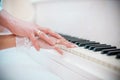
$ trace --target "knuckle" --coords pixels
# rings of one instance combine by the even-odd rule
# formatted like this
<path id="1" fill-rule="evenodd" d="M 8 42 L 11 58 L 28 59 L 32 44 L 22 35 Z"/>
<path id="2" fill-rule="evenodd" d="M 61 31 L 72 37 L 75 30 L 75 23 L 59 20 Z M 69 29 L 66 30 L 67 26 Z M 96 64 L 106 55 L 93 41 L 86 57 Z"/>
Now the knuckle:
<path id="1" fill-rule="evenodd" d="M 51 29 L 47 28 L 46 27 L 46 31 L 51 31 Z"/>
<path id="2" fill-rule="evenodd" d="M 43 37 L 45 37 L 45 33 L 43 32 L 42 31 L 40 35 Z"/>

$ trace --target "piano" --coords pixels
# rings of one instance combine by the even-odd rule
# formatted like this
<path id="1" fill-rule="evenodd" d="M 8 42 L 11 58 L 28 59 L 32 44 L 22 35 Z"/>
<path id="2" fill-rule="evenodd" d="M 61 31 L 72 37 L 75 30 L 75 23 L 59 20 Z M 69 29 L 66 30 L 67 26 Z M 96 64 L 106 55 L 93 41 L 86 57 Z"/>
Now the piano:
<path id="1" fill-rule="evenodd" d="M 67 39 L 69 41 L 77 45 L 78 45 L 78 47 L 73 49 L 70 49 L 65 47 L 61 45 L 57 45 L 64 50 L 64 55 L 61 56 L 53 51 L 49 51 L 48 50 L 49 54 L 42 54 L 44 55 L 50 59 L 50 60 L 44 63 L 48 68 L 50 70 L 57 75 L 63 80 L 120 80 L 120 48 L 120 44 L 119 46 L 120 41 L 119 34 L 120 34 L 119 19 L 118 20 L 119 10 L 118 5 L 119 1 L 109 1 L 85 0 L 67 0 L 63 1 L 57 0 L 59 1 L 47 2 L 42 1 L 44 2 L 35 3 L 34 6 L 36 10 L 36 15 L 35 17 L 36 23 L 40 24 L 40 25 L 48 27 L 55 30 L 57 32 L 62 33 L 61 35 Z M 41 62 L 39 58 L 35 61 Z M 65 35 L 68 34 L 70 35 Z M 77 38 L 80 37 L 82 38 Z M 83 38 L 85 39 L 80 39 Z"/>
<path id="2" fill-rule="evenodd" d="M 60 34 L 69 41 L 77 45 L 78 45 L 78 47 L 74 49 L 69 49 L 63 46 L 59 46 L 62 47 L 60 48 L 74 55 L 75 56 L 79 57 L 80 59 L 76 60 L 78 59 L 72 61 L 71 59 L 72 62 L 69 62 L 75 65 L 79 68 L 81 68 L 81 67 L 85 70 L 89 72 L 94 74 L 95 75 L 99 78 L 103 80 L 119 80 L 120 78 L 120 49 L 119 49 L 115 46 L 108 45 L 106 44 L 102 44 L 98 42 L 94 41 L 92 41 L 84 39 L 77 38 L 72 36 Z M 84 60 L 81 64 L 80 58 L 81 59 L 88 61 L 89 62 L 84 62 Z M 86 66 L 88 67 L 85 67 Z"/>
<path id="3" fill-rule="evenodd" d="M 66 47 L 62 45 L 59 45 L 57 46 L 64 50 L 64 55 L 61 55 L 57 53 L 53 50 L 48 50 L 44 52 L 44 50 L 41 50 L 41 53 L 35 54 L 32 53 L 32 51 L 29 51 L 28 54 L 34 60 L 40 64 L 41 64 L 48 69 L 48 71 L 52 72 L 53 73 L 61 78 L 61 80 L 120 80 L 120 49 L 119 49 L 115 46 L 104 44 L 99 43 L 101 42 L 92 41 L 84 39 L 82 39 L 75 37 L 67 35 L 61 34 L 61 35 L 69 41 L 79 46 L 75 48 L 66 48 Z M 42 57 L 46 57 L 46 59 L 39 59 Z"/>
<path id="4" fill-rule="evenodd" d="M 39 72 L 39 64 L 47 70 L 51 72 L 57 76 L 62 80 L 120 80 L 120 46 L 116 44 L 118 44 L 120 40 L 119 35 L 120 31 L 119 24 L 119 1 L 106 1 L 84 0 L 86 1 L 78 0 L 64 0 L 56 0 L 58 1 L 52 0 L 39 0 L 42 2 L 38 2 L 33 4 L 35 9 L 35 19 L 34 17 L 35 22 L 41 25 L 42 26 L 49 26 L 49 28 L 53 29 L 58 32 L 63 33 L 65 34 L 60 34 L 69 41 L 79 46 L 76 48 L 67 48 L 62 45 L 57 45 L 64 51 L 64 55 L 61 55 L 52 50 L 41 49 L 40 52 L 36 52 L 34 48 L 32 46 L 30 49 L 23 47 L 21 50 L 20 47 L 17 55 L 15 49 L 11 49 L 11 53 L 13 50 L 13 53 L 7 54 L 1 54 L 2 58 L 3 56 L 3 61 L 11 63 L 12 62 L 16 62 L 16 64 L 22 64 L 22 62 L 27 63 L 34 64 L 32 65 L 27 65 L 27 67 L 22 65 L 19 68 L 21 72 L 22 73 L 27 69 L 35 70 Z M 31 80 L 40 80 L 40 79 L 32 77 L 33 75 L 26 74 L 21 74 L 22 76 L 31 78 Z M 95 39 L 96 41 L 94 41 L 78 38 L 79 36 L 80 34 L 82 38 L 86 38 L 94 40 Z M 116 46 L 100 43 L 102 42 L 109 43 L 115 45 L 116 45 Z M 16 67 L 16 66 L 17 65 L 13 66 L 8 65 L 5 69 L 11 67 L 11 68 Z M 36 76 L 40 73 L 34 74 L 36 72 L 29 71 Z M 17 74 L 12 76 L 19 78 Z M 78 37 L 70 36 L 71 35 L 75 35 L 78 36 Z M 100 42 L 96 42 L 97 40 L 101 41 Z M 29 19 L 29 17 L 27 18 L 23 18 L 25 19 Z M 101 38 L 102 35 L 106 35 L 102 37 Z M 67 34 L 71 34 L 69 35 L 65 35 Z M 110 41 L 106 40 L 110 39 Z M 9 69 L 8 72 L 10 72 Z M 13 72 L 13 70 L 10 71 Z M 31 13 L 33 12 L 28 12 Z M 99 36 L 101 37 L 96 37 Z M 23 52 L 25 51 L 26 53 Z"/>
<path id="5" fill-rule="evenodd" d="M 34 47 L 30 47 L 22 46 L 14 48 L 8 49 L 1 51 L 1 61 L 0 59 L 1 67 L 1 71 L 4 70 L 6 71 L 6 75 L 5 76 L 11 77 L 11 76 L 17 80 L 23 79 L 26 80 L 26 79 L 35 80 L 33 79 L 39 80 L 42 73 L 42 75 L 51 76 L 45 74 L 43 69 L 55 75 L 57 80 L 58 77 L 59 79 L 58 80 L 120 80 L 120 49 L 119 49 L 115 46 L 113 46 L 105 44 L 101 44 L 100 42 L 92 41 L 84 39 L 77 38 L 72 36 L 66 35 L 60 34 L 69 41 L 79 46 L 75 48 L 66 48 L 66 47 L 62 45 L 58 45 L 62 50 L 63 48 L 64 54 L 62 55 L 58 54 L 55 50 L 45 49 L 41 49 L 39 52 L 34 49 Z M 41 72 L 42 70 L 43 72 L 43 73 Z M 9 79 L 10 78 L 6 79 L 9 80 Z"/>

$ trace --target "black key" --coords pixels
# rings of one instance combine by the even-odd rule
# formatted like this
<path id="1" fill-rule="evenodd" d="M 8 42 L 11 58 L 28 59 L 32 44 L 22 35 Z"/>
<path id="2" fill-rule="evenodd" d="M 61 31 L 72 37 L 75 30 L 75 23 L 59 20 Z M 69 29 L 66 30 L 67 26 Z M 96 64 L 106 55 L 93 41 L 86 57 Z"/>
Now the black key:
<path id="1" fill-rule="evenodd" d="M 68 38 L 64 38 L 67 39 L 69 41 L 79 41 L 81 39 L 70 37 L 66 37 Z"/>
<path id="2" fill-rule="evenodd" d="M 98 43 L 94 41 L 90 41 L 88 42 L 84 42 L 79 44 L 78 46 L 84 46 L 88 44 L 96 44 Z"/>
<path id="3" fill-rule="evenodd" d="M 78 42 L 82 43 L 80 42 L 90 41 L 88 40 L 82 39 L 75 37 L 74 37 L 67 35 L 62 34 L 58 33 L 67 40 L 73 43 L 77 44 Z"/>
<path id="4" fill-rule="evenodd" d="M 98 45 L 91 46 L 87 49 L 92 50 L 95 48 L 100 47 L 111 47 L 111 45 L 102 44 L 98 44 Z"/>
<path id="5" fill-rule="evenodd" d="M 94 47 L 102 46 L 106 46 L 106 44 L 89 44 L 88 46 L 87 44 L 87 48 Z"/>
<path id="6" fill-rule="evenodd" d="M 89 42 L 89 40 L 81 39 L 76 42 L 81 42 L 79 43 L 84 42 Z"/>
<path id="7" fill-rule="evenodd" d="M 61 36 L 65 38 L 65 39 L 69 41 L 69 40 L 72 41 L 78 41 L 79 39 L 80 38 L 73 37 L 68 35 L 60 34 Z"/>
<path id="8" fill-rule="evenodd" d="M 106 54 L 110 51 L 116 51 L 120 50 L 120 49 L 104 49 L 106 50 L 102 50 L 101 53 L 102 54 Z"/>
<path id="9" fill-rule="evenodd" d="M 63 37 L 66 38 L 70 38 L 71 36 L 59 34 Z"/>
<path id="10" fill-rule="evenodd" d="M 119 52 L 116 56 L 117 59 L 120 59 L 120 54 Z"/>
<path id="11" fill-rule="evenodd" d="M 78 45 L 82 43 L 85 43 L 90 41 L 88 40 L 78 40 L 80 41 L 76 41 L 75 44 Z"/>
<path id="12" fill-rule="evenodd" d="M 95 43 L 91 44 L 86 44 L 84 48 L 87 49 L 91 46 L 98 45 L 100 45 L 100 43 Z"/>
<path id="13" fill-rule="evenodd" d="M 107 49 L 115 49 L 117 47 L 113 46 L 114 47 L 107 46 L 109 47 L 96 47 L 92 50 L 95 51 L 99 51 Z"/>
<path id="14" fill-rule="evenodd" d="M 118 55 L 116 54 L 120 53 L 120 49 L 119 51 L 110 51 L 106 54 L 109 56 L 114 55 Z"/>
<path id="15" fill-rule="evenodd" d="M 101 44 L 98 42 L 89 42 L 91 43 L 82 44 L 81 47 L 83 44 L 84 48 L 86 45 L 95 44 Z"/>
<path id="16" fill-rule="evenodd" d="M 92 43 L 90 41 L 86 41 L 84 42 L 79 42 L 78 46 L 83 46 L 88 43 Z"/>
<path id="17" fill-rule="evenodd" d="M 68 40 L 75 43 L 75 42 L 79 42 L 88 41 L 90 40 L 81 39 L 74 37 L 70 37 L 66 40 Z"/>
<path id="18" fill-rule="evenodd" d="M 82 40 L 80 39 L 77 41 L 73 40 L 75 41 L 69 41 L 73 43 L 74 43 L 78 45 L 79 43 L 88 42 L 90 41 L 86 40 Z"/>

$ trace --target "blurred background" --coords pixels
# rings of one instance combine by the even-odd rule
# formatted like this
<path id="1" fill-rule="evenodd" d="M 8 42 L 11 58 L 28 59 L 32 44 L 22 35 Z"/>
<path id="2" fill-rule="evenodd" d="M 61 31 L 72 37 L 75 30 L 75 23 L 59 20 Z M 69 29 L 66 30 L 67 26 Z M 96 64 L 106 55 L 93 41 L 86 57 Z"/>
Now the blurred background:
<path id="1" fill-rule="evenodd" d="M 28 21 L 33 21 L 41 26 L 50 28 L 55 31 L 61 33 L 66 34 L 77 37 L 99 42 L 108 44 L 119 47 L 120 49 L 120 0 L 3 0 L 4 9 L 5 9 L 14 16 L 23 20 Z"/>

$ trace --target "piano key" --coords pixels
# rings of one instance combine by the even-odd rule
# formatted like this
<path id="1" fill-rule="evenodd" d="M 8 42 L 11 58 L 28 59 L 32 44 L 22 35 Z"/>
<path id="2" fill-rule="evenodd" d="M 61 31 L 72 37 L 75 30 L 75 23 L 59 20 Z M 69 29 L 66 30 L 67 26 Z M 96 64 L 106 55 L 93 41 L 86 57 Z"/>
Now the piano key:
<path id="1" fill-rule="evenodd" d="M 92 50 L 97 47 L 111 47 L 111 45 L 101 44 L 97 44 L 99 45 L 94 45 L 89 47 L 89 48 L 87 49 Z"/>
<path id="2" fill-rule="evenodd" d="M 84 39 L 77 41 L 70 41 L 73 43 L 77 45 L 79 45 L 81 43 L 85 42 L 89 42 L 89 40 L 82 40 Z"/>
<path id="3" fill-rule="evenodd" d="M 79 44 L 77 43 L 89 42 L 89 40 L 85 40 L 81 39 L 78 40 L 74 41 L 76 40 L 70 42 L 77 44 L 75 43 Z"/>
<path id="4" fill-rule="evenodd" d="M 73 43 L 79 42 L 80 43 L 85 42 L 89 42 L 89 40 L 79 39 L 69 39 L 68 41 L 72 42 Z"/>
<path id="5" fill-rule="evenodd" d="M 82 52 L 80 52 L 80 57 L 79 54 L 78 55 L 73 55 L 76 54 L 76 51 L 74 52 L 74 54 L 72 54 L 72 52 L 69 52 L 67 51 L 67 53 L 65 53 L 65 55 L 62 56 L 62 58 L 60 57 L 60 60 L 61 62 L 67 62 L 67 63 L 63 64 L 58 61 L 56 61 L 56 57 L 54 56 L 54 59 L 52 57 L 53 61 L 56 61 L 57 63 L 61 64 L 70 70 L 74 70 L 75 71 L 75 73 L 79 73 L 80 72 L 80 70 L 84 70 L 84 71 L 87 71 L 89 73 L 93 75 L 94 75 L 100 78 L 100 80 L 102 79 L 103 80 L 103 79 L 106 80 L 107 79 L 107 80 L 113 80 L 114 79 L 114 80 L 119 80 L 119 79 L 115 79 L 117 73 L 115 73 L 115 76 L 113 76 L 114 75 L 114 73 L 112 73 L 110 71 L 115 72 L 113 71 L 114 66 L 112 66 L 112 70 L 111 67 L 109 68 L 109 66 L 111 66 L 113 64 L 109 65 L 109 64 L 106 64 L 106 62 L 104 63 L 102 62 L 102 64 L 101 64 L 101 62 L 100 62 L 94 59 L 94 57 L 92 58 L 91 56 L 89 56 L 91 53 L 90 53 L 91 51 L 89 50 L 90 52 L 88 52 L 88 55 L 85 55 L 85 57 L 82 56 L 81 58 L 81 54 L 82 54 Z M 113 57 L 113 56 L 109 56 L 110 58 L 108 58 L 108 56 L 103 55 L 101 56 L 101 60 L 104 59 L 104 57 L 107 57 L 107 58 L 105 58 L 105 60 L 111 60 L 114 59 L 114 61 L 110 61 L 110 62 L 114 62 L 116 64 L 116 61 L 119 61 L 118 59 L 115 59 L 115 56 Z M 95 57 L 97 59 L 99 60 L 98 57 L 99 57 L 99 55 L 101 55 L 101 54 L 99 54 L 99 52 L 95 52 L 95 54 L 96 56 Z M 99 72 L 100 74 L 96 75 L 96 71 Z M 72 49 L 67 48 L 67 50 L 71 51 Z M 67 65 L 67 63 L 70 63 L 71 65 L 66 66 Z M 85 74 L 84 77 L 87 77 L 88 75 Z M 79 48 L 83 48 L 84 50 L 87 50 L 82 47 Z M 99 55 L 96 55 L 96 53 L 98 53 Z M 80 74 L 79 75 L 83 74 L 83 72 Z M 89 58 L 87 56 L 91 57 L 91 58 Z M 106 69 L 106 65 L 108 66 Z M 96 79 L 92 79 L 92 80 L 96 80 Z M 88 62 L 85 62 L 85 61 L 88 61 Z M 73 66 L 76 66 L 73 68 Z M 89 63 L 90 65 L 87 64 Z M 85 54 L 83 53 L 83 55 Z M 58 56 L 57 58 L 59 58 Z M 81 61 L 82 63 L 80 63 Z M 103 65 L 102 67 L 101 65 Z M 112 77 L 112 79 L 110 79 Z M 81 51 L 81 49 L 80 50 Z M 50 56 L 52 56 L 50 55 Z M 69 56 L 69 55 L 71 55 Z M 81 60 L 81 59 L 83 59 Z M 62 61 L 62 60 L 64 60 Z M 84 60 L 86 60 L 84 61 Z M 85 65 L 83 66 L 83 65 Z M 107 71 L 109 71 L 107 72 Z M 111 73 L 109 74 L 109 73 Z M 103 74 L 101 75 L 101 74 Z M 85 76 L 85 75 L 87 75 Z M 111 76 L 111 75 L 113 75 Z M 102 76 L 102 78 L 101 77 Z M 77 79 L 78 80 L 78 78 Z M 88 79 L 90 79 L 88 78 Z M 93 53 L 94 54 L 94 53 Z M 56 54 L 55 54 L 56 55 Z M 104 61 L 104 60 L 103 60 Z M 99 63 L 100 63 L 100 64 Z M 81 65 L 82 64 L 82 65 Z M 105 65 L 104 64 L 105 64 Z M 54 69 L 54 68 L 53 69 Z M 90 75 L 91 76 L 91 75 Z M 100 76 L 99 75 L 100 75 Z M 93 76 L 92 76 L 93 77 Z M 106 76 L 107 76 L 107 77 Z M 110 78 L 109 78 L 110 77 Z"/>
<path id="6" fill-rule="evenodd" d="M 85 42 L 91 42 L 88 40 L 81 39 L 76 42 L 82 43 Z"/>
<path id="7" fill-rule="evenodd" d="M 120 54 L 119 52 L 116 56 L 116 59 L 120 59 Z"/>
<path id="8" fill-rule="evenodd" d="M 91 46 L 98 45 L 102 45 L 99 43 L 94 43 L 92 44 L 87 44 L 83 47 L 86 49 L 87 49 Z M 105 45 L 106 45 L 106 44 L 105 43 Z"/>
<path id="9" fill-rule="evenodd" d="M 82 39 L 70 36 L 61 34 L 60 35 L 69 41 L 78 45 L 80 43 L 85 42 L 89 42 L 89 40 Z"/>
<path id="10" fill-rule="evenodd" d="M 113 47 L 115 46 L 108 45 L 106 44 L 102 44 L 98 43 L 100 44 L 87 44 L 83 47 L 71 48 L 72 49 L 66 48 L 67 47 L 61 48 L 64 50 L 71 53 L 72 54 L 79 56 L 81 57 L 79 58 L 82 58 L 91 62 L 95 63 L 99 65 L 102 65 L 102 67 L 106 68 L 112 71 L 113 71 L 117 72 L 116 71 L 120 72 L 120 60 L 117 59 L 120 59 L 120 54 L 119 53 L 115 55 L 117 56 L 108 56 L 101 54 L 101 51 L 95 52 L 91 50 L 87 50 L 91 47 L 93 47 L 93 49 L 96 48 L 101 47 L 106 49 L 102 49 L 102 52 L 104 50 L 108 50 L 108 46 L 111 50 L 114 49 L 117 49 Z M 75 41 L 77 42 L 74 43 L 78 45 L 80 42 Z M 85 41 L 81 41 L 82 43 Z M 109 47 L 112 47 L 112 49 L 111 48 Z"/>
<path id="11" fill-rule="evenodd" d="M 77 45 L 81 47 L 86 45 L 89 44 L 97 44 L 99 43 L 94 41 L 91 41 L 87 42 L 80 43 Z"/>
<path id="12" fill-rule="evenodd" d="M 87 43 L 92 43 L 89 41 L 84 41 L 82 42 L 78 42 L 76 43 L 80 48 L 81 44 L 83 44 L 83 45 Z"/>
<path id="13" fill-rule="evenodd" d="M 65 39 L 69 41 L 69 40 L 72 41 L 77 41 L 81 39 L 74 37 L 66 35 L 60 34 L 61 36 L 65 38 Z"/>
<path id="14" fill-rule="evenodd" d="M 91 47 L 103 46 L 106 46 L 106 44 L 89 44 L 84 47 L 87 49 L 89 49 Z"/>
<path id="15" fill-rule="evenodd" d="M 93 44 L 101 44 L 98 42 L 91 42 L 89 43 L 85 43 L 84 45 L 84 43 L 79 46 L 84 46 L 84 49 L 86 45 Z"/>
<path id="16" fill-rule="evenodd" d="M 64 50 L 68 51 L 74 54 L 84 58 L 85 59 L 91 60 L 92 61 L 98 64 L 100 64 L 104 66 L 107 66 L 109 68 L 110 65 L 110 68 L 115 69 L 119 69 L 120 71 L 120 61 L 116 59 L 115 60 L 115 56 L 108 56 L 110 57 L 100 54 L 102 52 L 94 52 L 87 49 L 85 49 L 82 47 L 74 48 L 72 49 L 68 49 L 64 47 Z M 104 62 L 105 62 L 105 63 L 104 64 Z"/>
<path id="17" fill-rule="evenodd" d="M 120 50 L 116 51 L 109 51 L 107 54 L 108 56 L 115 55 L 119 53 L 120 53 Z"/>
<path id="18" fill-rule="evenodd" d="M 79 39 L 70 37 L 66 37 L 68 38 L 64 38 L 70 41 L 77 41 L 81 39 Z"/>
<path id="19" fill-rule="evenodd" d="M 107 49 L 115 49 L 116 47 L 115 46 L 111 47 L 107 46 L 109 47 L 96 47 L 92 50 L 95 51 L 99 51 Z"/>
<path id="20" fill-rule="evenodd" d="M 120 50 L 120 49 L 104 49 L 106 50 L 102 50 L 101 53 L 102 54 L 106 54 L 110 51 L 116 51 Z"/>

